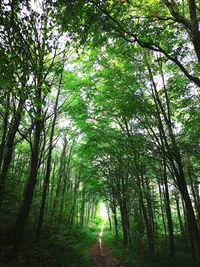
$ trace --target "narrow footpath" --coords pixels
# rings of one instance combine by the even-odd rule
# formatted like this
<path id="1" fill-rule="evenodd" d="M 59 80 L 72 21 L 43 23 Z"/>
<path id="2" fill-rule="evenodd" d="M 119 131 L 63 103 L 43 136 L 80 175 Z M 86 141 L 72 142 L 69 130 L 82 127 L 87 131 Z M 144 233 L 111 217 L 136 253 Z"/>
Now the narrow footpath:
<path id="1" fill-rule="evenodd" d="M 99 235 L 99 238 L 96 244 L 92 247 L 91 251 L 92 257 L 92 263 L 91 267 L 125 267 L 125 266 L 120 264 L 119 260 L 118 260 L 112 256 L 109 249 L 107 248 L 102 240 L 104 225 L 103 225 L 101 229 L 101 231 Z"/>

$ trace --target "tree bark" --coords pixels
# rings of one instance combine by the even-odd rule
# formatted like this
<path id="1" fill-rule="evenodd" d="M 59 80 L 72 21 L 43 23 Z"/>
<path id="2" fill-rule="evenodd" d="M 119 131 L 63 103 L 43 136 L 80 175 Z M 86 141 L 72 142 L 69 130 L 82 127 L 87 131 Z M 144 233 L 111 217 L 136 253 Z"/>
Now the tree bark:
<path id="1" fill-rule="evenodd" d="M 54 114 L 51 129 L 49 143 L 49 148 L 47 161 L 46 172 L 45 177 L 43 183 L 42 197 L 40 206 L 38 223 L 37 225 L 36 236 L 36 240 L 37 242 L 40 238 L 43 221 L 45 208 L 46 202 L 47 192 L 49 185 L 50 176 L 51 172 L 51 163 L 53 147 L 53 141 L 54 133 L 57 117 L 57 110 L 60 93 L 60 83 L 59 86 L 56 98 L 54 109 Z M 62 80 L 62 75 L 61 78 Z"/>
<path id="2" fill-rule="evenodd" d="M 18 107 L 14 116 L 11 122 L 11 125 L 9 130 L 7 134 L 7 138 L 6 142 L 4 146 L 4 153 L 3 158 L 2 167 L 0 175 L 0 205 L 4 198 L 5 189 L 5 185 L 8 174 L 9 169 L 12 159 L 14 148 L 15 144 L 14 143 L 15 137 L 18 130 L 22 114 L 23 107 L 25 100 L 24 98 L 20 98 L 19 102 Z"/>
<path id="3" fill-rule="evenodd" d="M 170 250 L 170 254 L 173 259 L 175 255 L 174 235 L 173 223 L 172 219 L 170 203 L 170 200 L 168 186 L 167 176 L 166 169 L 166 164 L 165 159 L 164 157 L 163 166 L 163 174 L 165 190 L 166 209 L 166 210 L 168 226 L 169 244 Z"/>
<path id="4" fill-rule="evenodd" d="M 7 93 L 6 100 L 5 110 L 4 114 L 3 123 L 3 130 L 1 142 L 0 147 L 0 172 L 1 174 L 1 169 L 3 158 L 4 152 L 6 141 L 6 137 L 8 129 L 9 112 L 10 100 L 10 93 Z"/>
<path id="5" fill-rule="evenodd" d="M 40 148 L 41 134 L 43 126 L 42 114 L 41 97 L 41 93 L 42 89 L 40 84 L 39 82 L 36 91 L 36 98 L 38 102 L 37 104 L 37 108 L 35 120 L 34 138 L 32 147 L 31 151 L 30 166 L 28 182 L 26 188 L 22 205 L 19 212 L 16 220 L 13 227 L 9 230 L 8 234 L 9 242 L 10 243 L 16 247 L 21 243 L 23 235 L 27 221 L 33 198 L 35 186 L 37 181 L 37 177 L 39 164 L 39 152 Z"/>
<path id="6" fill-rule="evenodd" d="M 180 151 L 176 141 L 172 126 L 171 119 L 169 119 L 164 108 L 158 93 L 156 85 L 154 81 L 153 74 L 150 66 L 147 60 L 146 62 L 149 73 L 150 79 L 152 83 L 152 94 L 156 105 L 158 121 L 158 128 L 161 136 L 161 140 L 163 144 L 163 152 L 169 160 L 175 175 L 177 185 L 182 196 L 184 200 L 187 210 L 189 223 L 192 230 L 194 240 L 198 249 L 200 255 L 200 233 L 191 200 L 188 190 L 183 167 L 182 162 Z M 165 91 L 166 102 L 170 104 L 167 92 Z M 169 136 L 169 140 L 166 135 L 164 128 L 164 124 L 165 124 Z M 161 119 L 160 112 L 163 116 L 164 123 Z M 171 144 L 168 144 L 170 139 Z"/>
<path id="7" fill-rule="evenodd" d="M 200 63 L 200 33 L 198 20 L 197 13 L 196 1 L 194 0 L 189 0 L 189 4 L 190 18 L 191 29 L 192 35 L 192 39 L 194 47 L 199 63 Z"/>

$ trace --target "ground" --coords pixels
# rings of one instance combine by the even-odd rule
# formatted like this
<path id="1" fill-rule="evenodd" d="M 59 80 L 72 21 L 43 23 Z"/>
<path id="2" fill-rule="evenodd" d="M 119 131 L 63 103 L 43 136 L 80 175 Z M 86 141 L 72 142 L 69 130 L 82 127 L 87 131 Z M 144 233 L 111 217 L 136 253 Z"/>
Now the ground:
<path id="1" fill-rule="evenodd" d="M 113 257 L 111 254 L 110 250 L 106 246 L 102 240 L 103 230 L 103 225 L 101 231 L 99 235 L 99 239 L 96 243 L 96 244 L 92 246 L 91 252 L 92 256 L 92 266 L 90 267 L 124 267 L 124 265 L 120 264 L 119 260 Z"/>

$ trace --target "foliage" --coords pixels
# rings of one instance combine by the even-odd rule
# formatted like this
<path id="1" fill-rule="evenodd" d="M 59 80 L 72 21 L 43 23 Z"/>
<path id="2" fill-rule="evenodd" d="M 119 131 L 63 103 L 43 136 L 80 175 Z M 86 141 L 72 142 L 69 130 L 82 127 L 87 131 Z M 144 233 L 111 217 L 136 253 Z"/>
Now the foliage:
<path id="1" fill-rule="evenodd" d="M 16 263 L 20 266 L 42 266 L 46 264 L 54 266 L 89 266 L 91 262 L 91 247 L 97 240 L 101 225 L 105 223 L 100 213 L 100 206 L 103 202 L 108 217 L 105 235 L 105 242 L 124 263 L 133 266 L 193 266 L 197 264 L 190 257 L 197 258 L 200 253 L 200 189 L 199 109 L 200 64 L 199 2 L 194 0 L 172 1 L 129 0 L 125 1 L 67 0 L 52 1 L 46 0 L 36 1 L 0 1 L 0 72 L 0 197 L 1 263 L 6 266 Z"/>

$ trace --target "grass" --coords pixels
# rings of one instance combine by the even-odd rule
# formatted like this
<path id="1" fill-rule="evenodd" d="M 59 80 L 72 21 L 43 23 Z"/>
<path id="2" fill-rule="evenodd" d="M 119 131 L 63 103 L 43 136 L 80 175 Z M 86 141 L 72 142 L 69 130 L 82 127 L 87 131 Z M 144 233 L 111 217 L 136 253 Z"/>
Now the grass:
<path id="1" fill-rule="evenodd" d="M 76 230 L 68 234 L 60 236 L 60 235 L 54 237 L 50 240 L 45 241 L 41 246 L 46 249 L 49 253 L 50 261 L 53 267 L 60 267 L 64 266 L 77 267 L 88 267 L 91 263 L 91 259 L 90 250 L 92 246 L 96 241 L 98 237 L 99 229 L 90 228 L 83 230 Z"/>
<path id="2" fill-rule="evenodd" d="M 141 242 L 136 242 L 127 249 L 123 247 L 123 243 L 121 239 L 115 240 L 112 232 L 105 228 L 104 236 L 103 239 L 105 243 L 111 250 L 112 255 L 121 261 L 125 266 L 130 267 L 200 267 L 200 261 L 192 259 L 190 252 L 185 244 L 179 240 L 176 241 L 177 250 L 176 257 L 173 259 L 169 257 L 168 247 L 167 249 L 165 245 L 159 245 L 159 254 L 157 251 L 154 256 L 149 255 L 147 248 L 142 245 Z"/>
<path id="3" fill-rule="evenodd" d="M 47 237 L 41 240 L 40 243 L 27 243 L 22 246 L 18 251 L 13 254 L 12 247 L 5 247 L 0 253 L 0 267 L 65 267 L 87 267 L 91 266 L 91 257 L 90 250 L 92 246 L 98 238 L 99 228 L 91 227 L 86 229 L 76 229 L 72 230 L 68 233 Z"/>
<path id="4" fill-rule="evenodd" d="M 99 221 L 87 229 L 74 229 L 67 233 L 53 236 L 46 236 L 40 243 L 30 245 L 26 244 L 14 257 L 13 261 L 9 262 L 10 249 L 6 248 L 3 252 L 4 254 L 0 256 L 0 266 L 3 267 L 67 267 L 87 267 L 91 266 L 91 247 L 96 243 L 103 222 Z M 110 249 L 113 256 L 120 260 L 123 265 L 129 267 L 199 267 L 200 263 L 192 259 L 191 255 L 186 243 L 183 242 L 177 238 L 176 243 L 177 251 L 175 259 L 171 259 L 169 256 L 169 251 L 162 239 L 158 241 L 159 248 L 153 257 L 149 255 L 148 251 L 142 242 L 135 242 L 127 249 L 123 247 L 123 243 L 121 239 L 115 240 L 113 232 L 108 230 L 108 225 L 106 224 L 104 229 L 103 240 L 106 245 Z"/>

